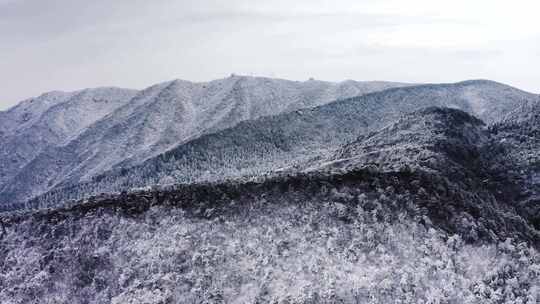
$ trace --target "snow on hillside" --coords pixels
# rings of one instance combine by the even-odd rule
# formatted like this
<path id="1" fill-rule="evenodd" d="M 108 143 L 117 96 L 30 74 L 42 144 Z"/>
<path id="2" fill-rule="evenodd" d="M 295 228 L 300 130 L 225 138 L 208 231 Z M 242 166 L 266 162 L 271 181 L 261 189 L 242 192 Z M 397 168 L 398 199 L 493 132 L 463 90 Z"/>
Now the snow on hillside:
<path id="1" fill-rule="evenodd" d="M 448 108 L 426 108 L 403 116 L 394 123 L 388 126 L 364 136 L 341 147 L 332 157 L 333 161 L 314 167 L 307 169 L 312 170 L 326 167 L 339 166 L 362 167 L 376 165 L 379 170 L 396 171 L 403 170 L 404 167 L 410 168 L 421 167 L 428 170 L 437 169 L 437 162 L 444 163 L 439 159 L 442 155 L 450 160 L 454 154 L 461 149 L 470 153 L 463 153 L 455 162 L 463 162 L 477 154 L 472 152 L 489 141 L 489 133 L 485 129 L 482 121 L 462 111 Z M 463 170 L 471 169 L 465 165 Z M 448 166 L 446 161 L 444 166 Z"/>
<path id="2" fill-rule="evenodd" d="M 314 108 L 243 122 L 232 128 L 199 137 L 177 146 L 167 152 L 149 159 L 142 164 L 128 168 L 118 168 L 97 176 L 92 180 L 79 185 L 60 184 L 50 193 L 39 199 L 39 205 L 54 205 L 56 201 L 68 198 L 79 198 L 103 192 L 125 191 L 132 188 L 167 183 L 184 183 L 254 177 L 281 170 L 285 167 L 293 173 L 301 165 L 312 161 L 316 164 L 342 145 L 355 140 L 359 136 L 379 129 L 391 124 L 407 113 L 434 106 L 457 108 L 475 115 L 471 102 L 464 97 L 469 90 L 483 91 L 484 86 L 489 94 L 480 94 L 484 104 L 507 105 L 491 113 L 484 113 L 484 119 L 494 121 L 503 118 L 517 107 L 531 100 L 536 100 L 537 96 L 493 82 L 485 81 L 468 81 L 454 84 L 425 85 L 390 89 L 332 103 Z M 22 193 L 35 189 L 35 179 L 26 187 L 26 176 L 16 183 L 19 188 L 11 190 L 11 193 Z M 419 144 L 414 142 L 417 138 L 411 137 L 402 146 Z M 44 167 L 54 176 L 56 169 Z M 500 94 L 496 93 L 495 87 L 499 88 Z M 34 170 L 44 170 L 41 166 Z M 46 182 L 36 181 L 42 185 Z"/>
<path id="3" fill-rule="evenodd" d="M 312 80 L 303 82 L 257 77 L 233 76 L 227 78 L 201 83 L 175 80 L 158 84 L 138 92 L 127 102 L 115 103 L 114 109 L 95 101 L 105 99 L 106 93 L 86 99 L 83 90 L 75 95 L 78 106 L 72 109 L 69 102 L 59 104 L 56 112 L 51 110 L 42 115 L 46 122 L 47 138 L 57 136 L 56 145 L 48 145 L 46 149 L 38 149 L 25 159 L 26 168 L 16 176 L 10 172 L 4 179 L 4 191 L 12 192 L 15 187 L 27 187 L 22 180 L 33 180 L 30 191 L 27 195 L 33 196 L 62 182 L 76 182 L 88 179 L 115 167 L 124 167 L 134 165 L 199 136 L 233 126 L 242 121 L 325 104 L 332 101 L 403 84 L 379 82 L 352 82 L 334 83 Z M 94 116 L 85 116 L 92 112 Z M 41 176 L 34 176 L 37 171 Z M 88 105 L 99 105 L 94 108 Z M 66 139 L 65 143 L 60 138 Z"/>
<path id="4" fill-rule="evenodd" d="M 132 98 L 136 91 L 132 90 L 115 88 L 96 88 L 67 93 L 61 92 L 55 92 L 47 93 L 35 98 L 27 100 L 5 112 L 0 112 L 0 186 L 19 172 L 23 167 L 44 150 L 65 144 L 76 137 L 88 127 L 125 104 Z"/>
<path id="5" fill-rule="evenodd" d="M 159 191 L 115 196 L 64 209 L 45 211 L 19 216 L 0 215 L 0 221 L 5 224 L 0 252 L 0 303 L 30 303 L 37 298 L 49 299 L 51 303 L 393 303 L 538 303 L 540 281 L 540 256 L 534 246 L 519 239 L 498 238 L 483 225 L 491 223 L 500 227 L 495 233 L 514 234 L 516 228 L 483 210 L 478 219 L 456 209 L 454 199 L 474 202 L 476 198 L 463 195 L 461 188 L 444 190 L 444 179 L 429 181 L 428 176 L 417 180 L 418 176 L 382 176 L 358 174 L 354 176 L 340 176 L 335 178 L 287 180 L 255 184 L 188 185 L 175 191 Z M 426 213 L 450 209 L 461 229 L 454 233 L 432 222 Z M 493 240 L 482 242 L 475 239 L 481 234 Z M 426 208 L 435 196 L 436 202 Z"/>
<path id="6" fill-rule="evenodd" d="M 52 92 L 45 93 L 37 97 L 28 99 L 20 102 L 19 104 L 5 111 L 0 111 L 0 136 L 6 136 L 13 135 L 15 131 L 26 128 L 34 124 L 41 116 L 44 112 L 54 105 L 64 102 L 77 93 L 73 92 L 68 92 L 54 91 Z"/>
<path id="7" fill-rule="evenodd" d="M 96 94 L 79 96 L 73 110 L 67 101 L 41 111 L 47 114 L 46 135 L 66 143 L 46 148 L 0 191 L 0 201 L 6 198 L 15 212 L 0 213 L 0 303 L 29 303 L 42 300 L 52 303 L 527 303 L 538 303 L 540 296 L 540 214 L 538 177 L 540 142 L 538 96 L 496 83 L 483 81 L 395 88 L 325 104 L 325 97 L 361 92 L 353 81 L 329 86 L 319 81 L 293 82 L 236 76 L 203 84 L 177 80 L 150 87 L 116 108 L 99 108 L 97 117 L 80 117 L 96 103 L 105 102 Z M 21 210 L 17 200 L 49 190 L 56 185 L 60 186 L 25 204 L 27 208 L 36 207 L 42 210 Z M 116 168 L 82 183 L 78 181 L 109 168 Z M 141 165 L 120 168 L 146 159 Z M 59 187 L 72 180 L 76 183 L 65 188 Z"/>
<path id="8" fill-rule="evenodd" d="M 84 180 L 110 169 L 116 165 L 127 166 L 137 164 L 148 158 L 164 152 L 182 143 L 208 133 L 231 127 L 242 121 L 325 104 L 334 100 L 355 96 L 360 92 L 366 93 L 383 88 L 402 85 L 393 83 L 373 84 L 358 82 L 344 84 L 315 81 L 299 82 L 258 77 L 232 76 L 227 78 L 204 83 L 194 83 L 180 80 L 176 80 L 158 85 L 150 89 L 160 91 L 151 93 L 150 98 L 146 98 L 144 104 L 134 107 L 131 103 L 121 110 L 130 112 L 129 116 L 113 114 L 104 121 L 107 129 L 102 133 L 98 132 L 104 128 L 99 123 L 97 132 L 90 130 L 81 136 L 77 142 L 84 142 L 85 148 L 96 152 L 86 158 L 78 160 L 84 165 L 82 169 L 72 173 L 73 178 Z M 72 148 L 76 151 L 79 146 L 75 144 Z"/>

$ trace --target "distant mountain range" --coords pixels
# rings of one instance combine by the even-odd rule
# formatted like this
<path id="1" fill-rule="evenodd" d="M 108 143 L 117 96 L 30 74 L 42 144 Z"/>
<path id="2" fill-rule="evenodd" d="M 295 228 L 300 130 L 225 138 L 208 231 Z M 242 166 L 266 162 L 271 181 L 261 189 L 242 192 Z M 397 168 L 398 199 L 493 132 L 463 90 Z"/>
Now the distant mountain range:
<path id="1" fill-rule="evenodd" d="M 58 200 L 79 199 L 100 193 L 120 192 L 135 188 L 155 185 L 255 177 L 285 170 L 315 158 L 325 157 L 333 151 L 362 135 L 388 125 L 404 114 L 432 106 L 456 108 L 475 115 L 488 123 L 502 121 L 516 110 L 517 106 L 537 101 L 538 96 L 498 83 L 481 79 L 451 84 L 408 85 L 374 82 L 361 83 L 349 81 L 337 84 L 316 81 L 296 82 L 235 76 L 205 84 L 194 84 L 178 81 L 157 85 L 139 93 L 127 104 L 97 122 L 68 143 L 45 148 L 5 183 L 0 193 L 0 197 L 10 204 L 17 204 L 38 196 L 42 206 L 58 205 Z M 186 98 L 178 92 L 192 92 Z M 199 89 L 185 89 L 191 85 Z M 360 92 L 359 96 L 345 97 Z"/>
<path id="2" fill-rule="evenodd" d="M 77 200 L 101 193 L 116 193 L 142 187 L 234 179 L 248 179 L 310 170 L 323 160 L 327 161 L 340 150 L 349 151 L 360 138 L 402 119 L 402 115 L 430 107 L 442 107 L 458 109 L 474 115 L 489 125 L 526 125 L 536 118 L 531 116 L 537 108 L 538 96 L 493 81 L 473 80 L 450 84 L 433 84 L 417 85 L 382 82 L 361 82 L 349 81 L 334 83 L 311 80 L 303 82 L 233 75 L 228 78 L 202 83 L 177 80 L 155 85 L 141 91 L 113 88 L 88 89 L 70 93 L 52 92 L 25 101 L 5 112 L 0 112 L 2 118 L 0 200 L 2 208 L 8 210 L 21 208 L 30 199 L 32 206 L 55 206 L 69 200 Z M 410 144 L 418 144 L 418 138 L 410 138 Z M 388 147 L 396 148 L 398 143 L 389 143 Z M 380 154 L 384 149 L 375 149 Z"/>
<path id="3" fill-rule="evenodd" d="M 472 303 L 537 302 L 540 277 L 540 96 L 489 80 L 472 80 L 450 84 L 407 84 L 376 82 L 297 82 L 273 79 L 234 76 L 206 83 L 175 81 L 159 84 L 142 91 L 107 88 L 85 90 L 72 93 L 48 93 L 0 113 L 1 135 L 0 245 L 0 302 L 30 302 L 43 297 L 59 303 L 388 303 Z"/>
<path id="4" fill-rule="evenodd" d="M 35 196 L 62 184 L 83 181 L 114 168 L 123 168 L 133 166 L 197 137 L 233 126 L 242 121 L 322 105 L 333 101 L 406 84 L 383 82 L 364 82 L 348 81 L 333 83 L 313 80 L 302 82 L 265 78 L 234 76 L 205 83 L 195 83 L 178 80 L 158 84 L 141 91 L 110 88 L 89 89 L 71 93 L 52 92 L 27 100 L 5 112 L 1 112 L 0 155 L 2 160 L 0 168 L 0 202 L 13 199 L 22 200 Z"/>

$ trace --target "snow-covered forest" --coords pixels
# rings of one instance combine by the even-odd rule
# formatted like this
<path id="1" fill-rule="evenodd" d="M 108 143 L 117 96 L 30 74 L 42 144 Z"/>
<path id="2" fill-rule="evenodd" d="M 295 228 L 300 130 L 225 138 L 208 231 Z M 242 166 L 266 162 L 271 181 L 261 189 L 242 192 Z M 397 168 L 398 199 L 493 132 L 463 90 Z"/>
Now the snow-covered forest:
<path id="1" fill-rule="evenodd" d="M 540 299 L 540 190 L 539 117 L 538 96 L 489 81 L 470 81 L 453 84 L 408 86 L 392 88 L 309 108 L 296 108 L 279 114 L 249 119 L 241 115 L 230 125 L 197 131 L 190 140 L 146 145 L 154 133 L 135 132 L 127 139 L 115 133 L 153 120 L 143 114 L 149 105 L 172 105 L 178 100 L 177 80 L 155 94 L 119 92 L 121 99 L 130 94 L 143 105 L 137 110 L 120 107 L 96 122 L 84 122 L 66 138 L 49 141 L 25 166 L 22 158 L 4 167 L 4 177 L 13 173 L 0 191 L 0 303 L 427 303 L 538 303 Z M 137 155 L 121 148 L 134 140 L 144 148 Z M 101 158 L 106 151 L 123 151 L 125 157 Z M 78 95 L 53 96 L 51 100 L 59 103 Z M 84 166 L 96 157 L 108 165 Z M 116 125 L 114 115 L 131 117 Z M 238 86 L 233 101 L 244 96 Z M 232 115 L 237 110 L 215 109 Z M 33 125 L 31 117 L 25 123 Z"/>
<path id="2" fill-rule="evenodd" d="M 540 1 L 326 0 L 196 0 L 137 1 L 83 0 L 0 0 L 0 167 L 0 304 L 540 304 L 540 35 Z"/>
<path id="3" fill-rule="evenodd" d="M 424 209 L 419 207 L 414 198 L 387 188 L 369 192 L 361 188 L 329 183 L 322 187 L 299 186 L 295 188 L 248 192 L 237 197 L 225 191 L 219 196 L 195 196 L 196 201 L 185 200 L 180 206 L 172 197 L 167 204 L 149 203 L 143 211 L 135 203 L 128 207 L 121 202 L 110 202 L 96 208 L 76 209 L 7 221 L 0 251 L 0 302 L 6 303 L 340 303 L 538 303 L 540 294 L 540 254 L 525 242 L 508 238 L 487 242 L 469 242 L 458 234 L 445 232 L 431 222 Z M 480 222 L 461 223 L 468 232 Z"/>
<path id="4" fill-rule="evenodd" d="M 73 144 L 81 145 L 81 159 L 72 159 L 72 151 L 79 150 L 69 145 L 61 149 L 71 152 L 67 153 L 58 151 L 46 153 L 31 163 L 0 191 L 0 198 L 8 202 L 3 205 L 5 209 L 15 209 L 23 207 L 26 200 L 36 195 L 36 200 L 25 206 L 53 206 L 69 200 L 78 200 L 95 194 L 127 191 L 135 188 L 165 184 L 223 180 L 233 178 L 248 178 L 283 170 L 319 158 L 326 158 L 344 145 L 356 140 L 360 136 L 376 131 L 395 122 L 404 115 L 431 106 L 457 108 L 479 117 L 488 125 L 503 122 L 507 114 L 516 112 L 516 108 L 528 102 L 537 103 L 538 96 L 490 81 L 467 81 L 454 84 L 423 85 L 395 88 L 329 103 L 318 107 L 289 112 L 278 115 L 240 122 L 232 127 L 200 136 L 172 148 L 137 165 L 127 162 L 117 165 L 111 170 L 93 171 L 87 179 L 71 175 L 86 169 L 85 163 L 95 165 L 92 160 L 95 155 L 91 151 L 102 153 L 102 149 L 87 142 L 87 137 L 78 138 Z M 109 128 L 109 119 L 94 126 L 100 130 Z M 118 149 L 129 144 L 120 142 L 113 142 L 112 146 Z M 174 102 L 174 98 L 164 101 L 157 97 L 155 102 L 166 103 Z M 148 136 L 138 134 L 137 142 Z M 132 130 L 131 126 L 120 126 L 124 130 Z M 118 157 L 117 153 L 107 153 L 114 157 Z"/>

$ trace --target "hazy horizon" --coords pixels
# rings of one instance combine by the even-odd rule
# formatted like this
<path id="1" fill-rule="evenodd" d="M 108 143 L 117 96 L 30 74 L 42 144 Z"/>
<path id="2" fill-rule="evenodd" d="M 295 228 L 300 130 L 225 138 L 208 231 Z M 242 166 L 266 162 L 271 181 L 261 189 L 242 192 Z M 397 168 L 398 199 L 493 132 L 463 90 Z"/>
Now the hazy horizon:
<path id="1" fill-rule="evenodd" d="M 342 81 L 348 79 L 363 81 L 377 80 L 416 83 L 443 83 L 475 79 L 488 79 L 507 84 L 532 93 L 540 93 L 538 86 L 540 59 L 540 22 L 536 16 L 540 8 L 540 3 L 530 0 L 519 2 L 479 0 L 473 3 L 463 0 L 453 2 L 418 0 L 404 2 L 394 0 L 372 1 L 297 1 L 292 4 L 287 1 L 251 1 L 237 0 L 222 2 L 216 0 L 190 1 L 111 1 L 100 0 L 89 2 L 78 0 L 0 0 L 0 80 L 5 87 L 0 93 L 0 110 L 4 110 L 27 98 L 55 90 L 71 91 L 90 87 L 111 86 L 141 89 L 153 84 L 178 78 L 198 82 L 227 77 L 232 73 L 303 81 L 312 78 L 328 81 Z"/>

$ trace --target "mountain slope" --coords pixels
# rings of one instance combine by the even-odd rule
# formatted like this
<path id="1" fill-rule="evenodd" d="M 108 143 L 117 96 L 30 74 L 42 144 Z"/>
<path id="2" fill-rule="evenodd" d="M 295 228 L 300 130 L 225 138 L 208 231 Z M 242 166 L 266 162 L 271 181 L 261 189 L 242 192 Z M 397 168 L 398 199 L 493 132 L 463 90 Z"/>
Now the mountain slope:
<path id="1" fill-rule="evenodd" d="M 393 124 L 345 145 L 327 160 L 320 161 L 318 165 L 310 163 L 307 171 L 326 172 L 333 175 L 337 172 L 353 172 L 357 170 L 368 170 L 378 172 L 422 172 L 432 177 L 422 183 L 420 187 L 434 187 L 439 194 L 432 197 L 425 205 L 428 213 L 437 226 L 452 230 L 460 226 L 464 219 L 474 218 L 482 222 L 482 226 L 498 233 L 505 231 L 510 227 L 521 227 L 517 231 L 509 232 L 508 236 L 521 234 L 531 236 L 534 243 L 539 241 L 535 223 L 520 210 L 517 192 L 523 184 L 514 180 L 512 174 L 505 173 L 500 167 L 511 168 L 518 168 L 519 164 L 507 158 L 509 150 L 495 138 L 493 134 L 482 121 L 459 110 L 440 108 L 428 108 L 404 116 Z M 457 198 L 446 202 L 438 197 L 449 193 L 457 194 Z M 517 219 L 522 214 L 529 224 L 523 225 L 523 219 Z"/>
<path id="2" fill-rule="evenodd" d="M 475 114 L 491 122 L 502 119 L 519 105 L 531 100 L 536 100 L 537 96 L 493 82 L 485 81 L 469 81 L 455 84 L 427 85 L 391 89 L 337 102 L 311 109 L 296 111 L 292 113 L 243 122 L 232 128 L 195 139 L 130 169 L 119 169 L 97 177 L 92 181 L 53 192 L 47 197 L 79 198 L 90 193 L 122 191 L 130 188 L 164 183 L 187 182 L 224 179 L 245 176 L 255 176 L 268 172 L 285 169 L 313 158 L 325 157 L 340 146 L 355 139 L 360 135 L 385 126 L 406 113 L 432 106 L 449 106 L 471 112 L 480 108 L 472 104 L 494 104 L 497 111 L 482 111 Z M 470 92 L 484 92 L 482 101 L 477 99 L 469 100 Z M 5 197 L 11 197 L 16 201 L 17 197 L 4 192 Z M 68 185 L 63 183 L 58 189 Z"/>
<path id="3" fill-rule="evenodd" d="M 520 110 L 519 120 L 508 114 L 505 121 L 487 126 L 480 120 L 458 109 L 431 107 L 407 113 L 380 127 L 362 125 L 368 131 L 321 156 L 301 162 L 292 170 L 251 181 L 238 180 L 174 185 L 114 194 L 103 194 L 58 208 L 0 214 L 0 286 L 0 301 L 30 302 L 38 296 L 58 303 L 201 302 L 284 303 L 391 303 L 397 300 L 407 303 L 463 303 L 510 302 L 520 299 L 525 303 L 537 303 L 540 281 L 540 232 L 516 205 L 513 175 L 498 176 L 502 169 L 518 166 L 530 158 L 505 157 L 515 152 L 497 137 L 505 132 L 517 138 L 535 133 L 536 115 Z M 303 115 L 294 113 L 239 123 L 236 127 L 202 137 L 179 147 L 191 157 L 208 151 L 205 157 L 214 162 L 226 147 L 232 161 L 265 143 L 290 153 L 299 151 L 293 144 L 303 145 L 305 140 L 331 139 L 341 133 L 287 138 L 292 134 L 301 134 L 284 125 Z M 324 122 L 310 115 L 303 126 Z M 275 130 L 292 131 L 276 137 Z M 125 169 L 125 176 L 135 173 Z"/>
<path id="4" fill-rule="evenodd" d="M 60 144 L 46 145 L 42 148 L 33 150 L 15 170 L 9 169 L 0 187 L 0 201 L 10 199 L 16 191 L 16 197 L 30 197 L 43 192 L 61 183 L 74 183 L 82 181 L 116 167 L 125 167 L 137 164 L 191 139 L 232 126 L 241 121 L 291 111 L 297 109 L 325 104 L 331 101 L 404 84 L 384 82 L 363 82 L 347 81 L 340 83 L 333 83 L 312 80 L 301 82 L 255 77 L 232 76 L 227 78 L 204 83 L 194 83 L 186 81 L 176 80 L 155 85 L 139 92 L 128 102 L 116 108 L 108 115 L 100 117 L 94 116 L 92 122 L 81 119 L 87 116 L 73 115 L 73 119 L 88 123 L 84 129 L 65 124 L 63 130 L 51 130 L 59 134 L 71 129 L 74 134 L 61 134 L 63 139 L 69 139 Z M 3 162 L 10 163 L 9 156 L 14 151 L 8 150 L 26 146 L 17 142 L 23 135 L 15 134 L 12 145 L 6 143 L 7 150 Z M 44 113 L 45 119 L 61 120 L 69 115 L 57 117 L 53 114 Z M 100 113 L 101 110 L 87 108 L 84 113 Z M 59 103 L 59 111 L 70 111 L 63 107 L 68 103 Z M 19 171 L 23 165 L 27 166 Z M 49 129 L 38 126 L 44 130 Z"/>
<path id="5" fill-rule="evenodd" d="M 76 137 L 94 123 L 124 105 L 135 95 L 136 91 L 132 90 L 116 88 L 96 88 L 67 93 L 63 92 L 55 92 L 47 93 L 35 98 L 27 100 L 7 111 L 0 113 L 0 186 L 16 175 L 22 168 L 42 151 L 49 148 L 61 146 Z"/>
<path id="6" fill-rule="evenodd" d="M 428 302 L 434 298 L 446 303 L 485 303 L 497 298 L 508 302 L 517 297 L 535 302 L 538 296 L 540 256 L 533 246 L 539 243 L 526 243 L 519 226 L 510 221 L 513 214 L 493 213 L 484 205 L 483 197 L 463 196 L 466 192 L 445 190 L 449 183 L 424 172 L 383 172 L 359 170 L 345 174 L 314 174 L 272 178 L 259 183 L 192 184 L 151 191 L 140 191 L 118 195 L 103 195 L 70 207 L 23 214 L 1 214 L 0 221 L 3 225 L 0 250 L 0 301 L 30 302 L 37 297 L 50 299 L 57 303 L 147 303 L 206 302 L 275 303 L 392 303 L 397 299 L 412 303 Z M 472 216 L 460 206 L 468 199 L 470 204 L 481 203 L 477 208 L 480 213 Z M 452 212 L 457 219 L 437 219 L 437 208 Z"/>
<path id="7" fill-rule="evenodd" d="M 527 218 L 540 230 L 540 115 L 540 97 L 539 99 L 521 106 L 507 116 L 505 120 L 490 127 L 491 131 L 494 136 L 494 140 L 504 147 L 505 152 L 504 156 L 500 158 L 498 168 L 506 175 L 512 178 L 520 187 L 516 192 L 516 196 L 523 215 Z M 512 164 L 512 166 L 504 165 L 506 164 Z"/>
<path id="8" fill-rule="evenodd" d="M 478 170 L 478 165 L 476 161 L 480 155 L 479 147 L 487 144 L 489 140 L 489 132 L 482 121 L 462 111 L 448 108 L 429 107 L 403 116 L 395 122 L 384 128 L 362 136 L 339 149 L 322 168 L 335 168 L 340 167 L 347 171 L 357 168 L 376 165 L 379 170 L 386 171 L 399 171 L 405 168 L 410 169 L 421 168 L 427 171 L 449 170 L 449 162 L 459 166 L 461 170 Z M 321 170 L 316 168 L 312 167 L 308 170 Z M 444 172 L 447 177 L 449 172 Z"/>

